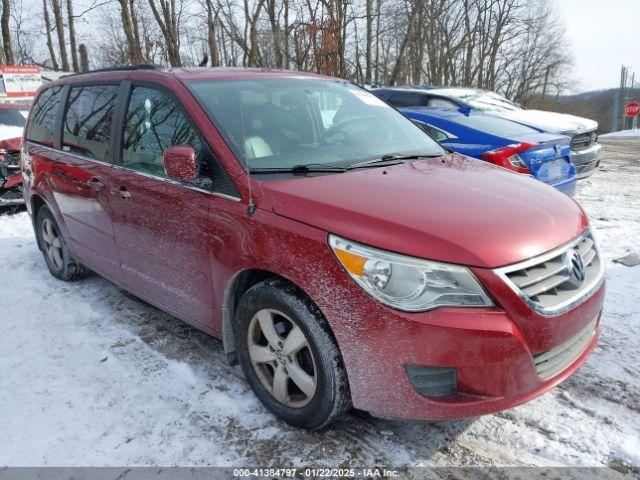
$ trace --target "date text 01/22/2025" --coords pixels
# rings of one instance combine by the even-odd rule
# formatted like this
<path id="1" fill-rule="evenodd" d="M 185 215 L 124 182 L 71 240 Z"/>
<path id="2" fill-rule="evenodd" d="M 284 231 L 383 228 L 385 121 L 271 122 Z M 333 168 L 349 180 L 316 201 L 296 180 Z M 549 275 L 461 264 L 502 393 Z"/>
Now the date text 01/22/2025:
<path id="1" fill-rule="evenodd" d="M 277 477 L 281 478 L 285 477 L 320 478 L 398 478 L 400 473 L 396 470 L 381 468 L 305 468 L 304 470 L 293 468 L 238 468 L 233 470 L 233 477 Z"/>

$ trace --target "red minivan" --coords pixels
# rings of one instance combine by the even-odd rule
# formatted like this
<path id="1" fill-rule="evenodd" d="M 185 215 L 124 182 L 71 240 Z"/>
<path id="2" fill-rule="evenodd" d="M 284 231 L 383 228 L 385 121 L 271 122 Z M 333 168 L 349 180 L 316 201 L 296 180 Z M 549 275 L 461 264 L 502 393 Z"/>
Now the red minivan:
<path id="1" fill-rule="evenodd" d="M 75 281 L 92 270 L 148 302 L 221 339 L 230 363 L 239 362 L 252 389 L 268 409 L 291 424 L 319 429 L 354 406 L 380 416 L 439 420 L 474 416 L 513 407 L 548 390 L 575 372 L 596 346 L 604 294 L 604 264 L 585 213 L 574 201 L 547 185 L 486 163 L 446 152 L 411 121 L 367 91 L 342 80 L 295 72 L 237 69 L 160 69 L 144 66 L 71 75 L 45 86 L 38 94 L 24 136 L 22 156 L 25 200 L 48 268 L 56 278 Z"/>

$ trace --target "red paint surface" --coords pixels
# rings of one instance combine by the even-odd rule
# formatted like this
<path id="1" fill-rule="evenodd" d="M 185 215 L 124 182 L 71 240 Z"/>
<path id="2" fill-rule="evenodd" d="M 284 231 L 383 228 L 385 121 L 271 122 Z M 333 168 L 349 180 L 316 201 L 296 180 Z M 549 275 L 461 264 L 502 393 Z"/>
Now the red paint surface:
<path id="1" fill-rule="evenodd" d="M 552 379 L 543 382 L 537 377 L 532 355 L 565 342 L 601 312 L 605 286 L 571 312 L 549 319 L 532 312 L 490 269 L 516 262 L 562 245 L 579 234 L 589 222 L 575 202 L 550 187 L 480 162 L 453 156 L 336 175 L 272 181 L 251 180 L 256 213 L 248 217 L 247 176 L 206 115 L 179 79 L 184 78 L 291 75 L 254 70 L 223 70 L 180 70 L 172 74 L 153 71 L 114 72 L 68 77 L 60 81 L 140 79 L 159 84 L 175 93 L 240 191 L 240 202 L 83 159 L 27 142 L 26 147 L 32 159 L 24 193 L 29 210 L 36 195 L 49 204 L 74 255 L 92 269 L 152 303 L 214 335 L 221 336 L 223 294 L 238 273 L 249 268 L 275 272 L 296 284 L 318 305 L 330 323 L 347 368 L 354 406 L 381 415 L 412 418 L 439 419 L 473 416 L 515 406 L 551 388 L 578 368 L 595 346 L 597 334 L 579 358 Z M 372 299 L 345 272 L 326 243 L 329 232 L 381 248 L 424 258 L 469 265 L 495 301 L 496 307 L 480 309 L 443 308 L 423 313 L 405 313 L 392 310 Z M 436 400 L 422 397 L 411 387 L 403 368 L 407 364 L 456 367 L 460 394 Z"/>

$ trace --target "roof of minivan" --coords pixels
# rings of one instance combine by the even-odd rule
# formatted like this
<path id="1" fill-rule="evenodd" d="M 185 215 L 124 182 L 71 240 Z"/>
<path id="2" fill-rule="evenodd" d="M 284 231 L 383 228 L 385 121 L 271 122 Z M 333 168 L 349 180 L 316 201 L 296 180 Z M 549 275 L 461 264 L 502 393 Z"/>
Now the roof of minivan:
<path id="1" fill-rule="evenodd" d="M 97 70 L 67 75 L 49 84 L 49 86 L 94 80 L 111 81 L 124 79 L 129 77 L 133 79 L 144 79 L 175 78 L 179 80 L 200 80 L 226 78 L 319 78 L 340 81 L 344 80 L 312 73 L 287 70 L 281 70 L 261 68 L 226 67 L 165 68 L 163 67 L 143 65 L 139 66 Z"/>

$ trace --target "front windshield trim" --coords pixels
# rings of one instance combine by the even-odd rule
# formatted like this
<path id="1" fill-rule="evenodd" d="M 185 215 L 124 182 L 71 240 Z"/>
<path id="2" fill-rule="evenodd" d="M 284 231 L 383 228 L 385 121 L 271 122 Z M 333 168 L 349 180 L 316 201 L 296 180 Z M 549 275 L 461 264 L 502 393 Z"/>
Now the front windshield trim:
<path id="1" fill-rule="evenodd" d="M 442 156 L 447 152 L 400 112 L 379 99 L 365 89 L 345 80 L 297 76 L 293 77 L 254 78 L 250 77 L 188 80 L 184 82 L 203 108 L 245 171 L 250 171 L 255 168 L 287 168 L 302 163 L 325 164 L 337 168 L 347 168 L 354 164 L 377 159 L 398 152 L 403 155 Z M 341 123 L 346 122 L 341 128 L 356 130 L 347 132 L 347 136 L 357 134 L 354 141 L 342 144 L 342 134 L 335 132 L 337 142 L 324 142 L 322 136 Z M 282 147 L 268 135 L 268 129 L 279 122 L 276 128 L 287 127 L 284 131 L 294 140 L 285 139 Z M 345 102 L 354 102 L 365 115 L 354 115 L 355 111 L 348 111 L 344 118 L 335 119 Z M 389 130 L 388 140 L 376 138 L 366 127 L 374 133 L 382 124 Z M 275 122 L 264 122 L 257 113 L 262 109 L 277 117 Z M 225 116 L 224 111 L 234 111 L 227 106 L 234 104 L 237 113 Z M 255 134 L 255 129 L 264 129 L 265 134 Z M 285 89 L 291 96 L 285 99 Z M 233 96 L 233 102 L 227 102 L 229 96 Z M 224 103 L 219 102 L 225 92 Z M 336 108 L 332 102 L 339 101 Z"/>

